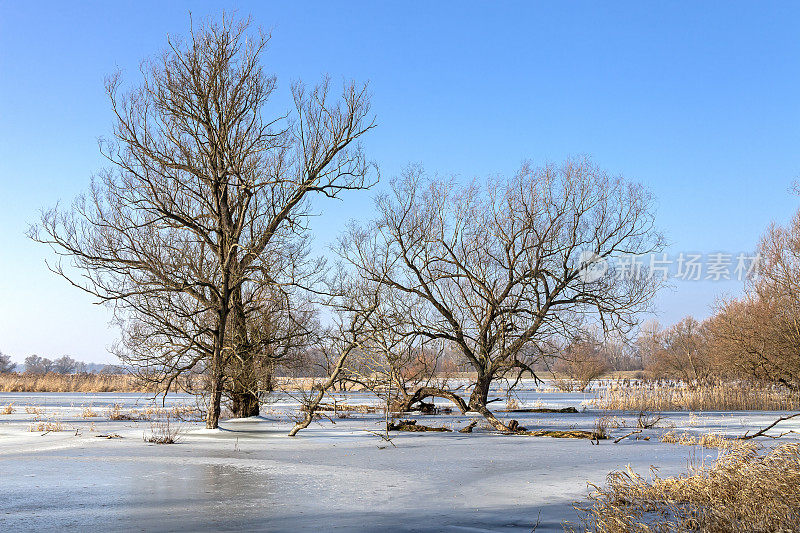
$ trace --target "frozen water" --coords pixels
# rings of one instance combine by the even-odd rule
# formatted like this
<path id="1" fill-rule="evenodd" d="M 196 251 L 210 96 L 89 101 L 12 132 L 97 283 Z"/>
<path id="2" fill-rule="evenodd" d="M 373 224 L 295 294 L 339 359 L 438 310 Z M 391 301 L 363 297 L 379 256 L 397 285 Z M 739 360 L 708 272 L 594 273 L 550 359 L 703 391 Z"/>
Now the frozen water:
<path id="1" fill-rule="evenodd" d="M 141 437 L 151 432 L 151 421 L 109 421 L 106 408 L 119 403 L 125 409 L 142 409 L 152 402 L 147 396 L 134 394 L 1 394 L 0 407 L 14 401 L 16 413 L 0 416 L 0 531 L 42 530 L 149 530 L 383 531 L 530 531 L 539 517 L 539 531 L 561 530 L 561 521 L 577 519 L 571 503 L 587 496 L 587 482 L 602 483 L 608 472 L 630 465 L 644 474 L 653 464 L 665 475 L 684 470 L 689 460 L 715 459 L 718 451 L 651 441 L 602 442 L 597 447 L 584 440 L 504 436 L 476 428 L 476 433 L 400 433 L 388 443 L 367 431 L 379 431 L 383 415 L 350 413 L 348 418 L 323 419 L 292 439 L 287 436 L 297 404 L 285 395 L 267 406 L 265 417 L 223 421 L 220 430 L 206 431 L 201 422 L 184 422 L 182 439 L 177 445 L 148 445 Z M 680 432 L 741 434 L 774 420 L 776 413 L 669 413 L 667 422 Z M 588 410 L 574 414 L 532 413 L 503 414 L 530 428 L 590 429 L 599 415 L 611 415 L 627 425 L 635 424 L 635 415 Z M 563 407 L 573 405 L 581 409 L 592 394 L 526 392 L 518 395 L 523 406 Z M 414 416 L 421 423 L 461 428 L 475 417 L 456 415 Z M 28 432 L 31 420 L 60 420 L 61 432 Z M 379 403 L 363 394 L 351 393 L 339 395 L 347 403 Z M 167 398 L 167 406 L 194 402 L 191 397 L 176 395 Z M 97 418 L 80 418 L 83 408 L 91 405 Z M 24 406 L 38 406 L 40 414 L 26 414 Z M 630 428 L 611 429 L 613 435 L 624 435 Z M 644 431 L 656 438 L 665 428 Z M 122 438 L 97 438 L 101 434 L 119 434 Z"/>

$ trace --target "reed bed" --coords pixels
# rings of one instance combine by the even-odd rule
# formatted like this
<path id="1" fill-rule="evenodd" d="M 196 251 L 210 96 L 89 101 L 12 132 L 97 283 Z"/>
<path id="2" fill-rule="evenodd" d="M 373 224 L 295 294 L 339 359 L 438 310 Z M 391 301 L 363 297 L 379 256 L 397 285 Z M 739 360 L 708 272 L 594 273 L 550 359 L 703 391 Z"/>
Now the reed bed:
<path id="1" fill-rule="evenodd" d="M 702 531 L 712 533 L 740 531 L 757 532 L 784 532 L 800 530 L 800 450 L 798 443 L 787 443 L 765 452 L 760 452 L 753 447 L 737 447 L 723 451 L 716 463 L 691 466 L 688 472 L 679 476 L 661 478 L 654 472 L 649 480 L 628 469 L 608 474 L 606 487 L 593 486 L 589 506 L 576 506 L 581 516 L 580 526 L 567 525 L 567 531 L 588 531 L 602 533 Z"/>
<path id="2" fill-rule="evenodd" d="M 800 394 L 782 386 L 744 382 L 729 382 L 710 384 L 695 384 L 655 382 L 631 383 L 623 386 L 611 387 L 602 391 L 597 399 L 591 400 L 590 404 L 601 409 L 645 412 L 654 411 L 782 411 L 800 410 Z"/>
<path id="3" fill-rule="evenodd" d="M 48 374 L 8 373 L 0 375 L 0 392 L 151 392 L 147 387 L 139 383 L 133 376 L 122 374 L 95 374 L 91 373 L 67 374 L 48 373 Z"/>

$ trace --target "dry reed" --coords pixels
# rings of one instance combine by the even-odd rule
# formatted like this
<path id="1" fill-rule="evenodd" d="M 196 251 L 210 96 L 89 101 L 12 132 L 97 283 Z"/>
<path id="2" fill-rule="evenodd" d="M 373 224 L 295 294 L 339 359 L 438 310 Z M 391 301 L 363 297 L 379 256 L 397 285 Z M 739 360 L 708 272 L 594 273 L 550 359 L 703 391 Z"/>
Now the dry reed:
<path id="1" fill-rule="evenodd" d="M 63 424 L 59 421 L 37 421 L 29 424 L 29 432 L 58 432 L 63 430 Z"/>
<path id="2" fill-rule="evenodd" d="M 645 382 L 631 384 L 624 387 L 612 388 L 602 391 L 599 397 L 590 403 L 599 409 L 647 412 L 652 411 L 748 411 L 752 410 L 779 411 L 800 410 L 800 393 L 780 386 L 739 382 L 722 383 L 690 386 L 682 383 L 662 383 Z"/>
<path id="3" fill-rule="evenodd" d="M 630 470 L 609 473 L 605 488 L 593 487 L 589 506 L 576 506 L 581 516 L 581 525 L 566 524 L 566 531 L 588 531 L 601 533 L 702 531 L 712 533 L 739 531 L 758 532 L 800 531 L 800 452 L 800 444 L 792 443 L 779 446 L 761 455 L 753 446 L 736 447 L 723 452 L 715 464 L 692 466 L 688 473 L 674 477 L 661 478 L 654 472 L 649 480 Z"/>
<path id="4" fill-rule="evenodd" d="M 146 387 L 138 383 L 134 376 L 117 374 L 91 374 L 87 373 L 75 374 L 59 374 L 55 373 L 41 374 L 17 373 L 0 374 L 0 392 L 153 392 Z"/>

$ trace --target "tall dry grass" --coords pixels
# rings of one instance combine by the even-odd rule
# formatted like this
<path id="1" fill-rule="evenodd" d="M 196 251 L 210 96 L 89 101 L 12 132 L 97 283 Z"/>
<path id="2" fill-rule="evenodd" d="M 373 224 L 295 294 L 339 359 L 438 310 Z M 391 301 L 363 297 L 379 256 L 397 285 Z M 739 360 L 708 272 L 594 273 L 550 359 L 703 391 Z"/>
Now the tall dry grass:
<path id="1" fill-rule="evenodd" d="M 92 374 L 88 373 L 72 374 L 59 374 L 55 373 L 41 374 L 17 373 L 0 374 L 0 392 L 153 392 L 148 387 L 138 382 L 133 376 L 118 374 Z"/>
<path id="2" fill-rule="evenodd" d="M 581 516 L 581 525 L 566 525 L 566 531 L 587 531 L 603 533 L 702 531 L 712 533 L 727 533 L 736 531 L 759 532 L 779 532 L 800 531 L 800 444 L 792 443 L 779 446 L 765 453 L 760 453 L 752 447 L 737 447 L 722 453 L 716 464 L 691 467 L 688 473 L 674 477 L 660 478 L 654 472 L 649 480 L 629 469 L 609 474 L 606 487 L 594 487 L 588 507 L 576 506 Z"/>
<path id="3" fill-rule="evenodd" d="M 711 384 L 688 385 L 684 383 L 643 382 L 611 387 L 602 391 L 598 397 L 590 402 L 599 409 L 647 412 L 652 411 L 750 411 L 754 410 L 777 411 L 800 410 L 800 393 L 781 386 L 746 382 L 726 382 Z"/>

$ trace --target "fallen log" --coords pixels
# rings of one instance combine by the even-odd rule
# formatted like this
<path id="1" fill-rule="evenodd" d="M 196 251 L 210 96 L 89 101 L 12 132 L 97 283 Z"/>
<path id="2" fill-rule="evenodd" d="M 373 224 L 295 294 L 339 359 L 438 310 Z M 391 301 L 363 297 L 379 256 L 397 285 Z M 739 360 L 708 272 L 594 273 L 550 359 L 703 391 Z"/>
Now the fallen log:
<path id="1" fill-rule="evenodd" d="M 417 420 L 401 420 L 396 423 L 392 422 L 388 424 L 388 431 L 426 432 L 449 432 L 453 430 L 445 427 L 436 427 L 417 424 Z"/>
<path id="2" fill-rule="evenodd" d="M 594 431 L 580 430 L 537 430 L 535 431 L 525 431 L 513 433 L 513 434 L 540 437 L 562 438 L 575 439 L 600 440 L 608 438 L 604 436 L 598 436 Z"/>
<path id="3" fill-rule="evenodd" d="M 574 407 L 567 407 L 565 408 L 520 408 L 514 409 L 500 410 L 497 412 L 514 413 L 578 413 L 578 410 Z"/>

